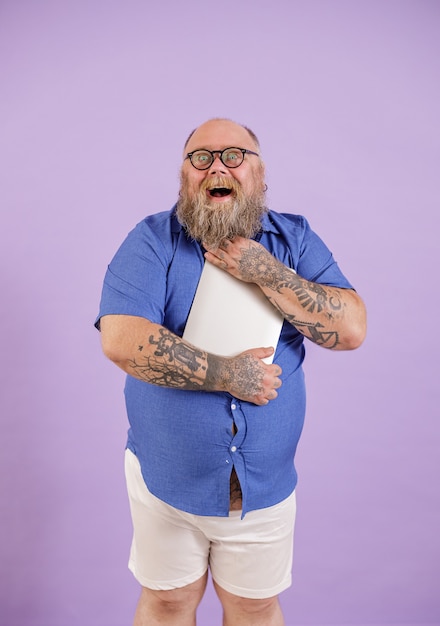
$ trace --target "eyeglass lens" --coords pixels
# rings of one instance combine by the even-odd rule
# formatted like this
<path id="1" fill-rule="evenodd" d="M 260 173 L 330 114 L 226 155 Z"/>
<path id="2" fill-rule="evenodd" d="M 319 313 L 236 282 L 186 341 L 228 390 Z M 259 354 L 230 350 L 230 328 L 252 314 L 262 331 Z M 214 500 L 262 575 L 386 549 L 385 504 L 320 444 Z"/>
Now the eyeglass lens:
<path id="1" fill-rule="evenodd" d="M 198 150 L 192 153 L 191 160 L 192 164 L 198 169 L 208 169 L 214 161 L 215 155 L 219 155 L 222 162 L 229 168 L 233 168 L 237 167 L 242 163 L 244 156 L 241 150 L 234 148 L 229 148 L 220 153 L 219 151 L 212 153 L 206 150 Z"/>

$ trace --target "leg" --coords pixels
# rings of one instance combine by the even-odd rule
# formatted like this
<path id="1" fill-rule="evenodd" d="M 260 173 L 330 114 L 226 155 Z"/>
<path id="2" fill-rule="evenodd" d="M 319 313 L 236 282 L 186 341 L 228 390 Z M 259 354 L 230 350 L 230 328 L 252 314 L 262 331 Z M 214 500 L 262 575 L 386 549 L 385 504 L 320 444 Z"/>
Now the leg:
<path id="1" fill-rule="evenodd" d="M 289 497 L 277 505 L 248 513 L 244 519 L 234 511 L 220 524 L 212 528 L 209 534 L 211 540 L 210 567 L 214 585 L 224 611 L 224 626 L 284 626 L 284 621 L 278 598 L 279 594 L 290 586 L 293 550 L 293 537 L 296 506 L 294 492 Z"/>
<path id="2" fill-rule="evenodd" d="M 136 611 L 133 626 L 154 626 L 158 625 L 167 626 L 196 626 L 196 610 L 203 596 L 206 587 L 207 579 L 207 573 L 197 581 L 184 587 L 165 591 L 159 591 L 153 590 L 143 587 Z"/>
<path id="3" fill-rule="evenodd" d="M 173 508 L 155 497 L 150 493 L 142 477 L 139 462 L 133 453 L 127 450 L 126 455 L 126 465 L 127 485 L 133 524 L 133 539 L 130 554 L 129 567 L 142 589 L 135 615 L 134 626 L 196 626 L 196 610 L 206 589 L 210 542 L 193 522 L 195 517 Z"/>
<path id="4" fill-rule="evenodd" d="M 283 626 L 285 624 L 277 596 L 264 599 L 251 599 L 233 595 L 220 587 L 215 582 L 214 585 L 216 591 L 222 605 L 224 615 L 223 626 Z"/>

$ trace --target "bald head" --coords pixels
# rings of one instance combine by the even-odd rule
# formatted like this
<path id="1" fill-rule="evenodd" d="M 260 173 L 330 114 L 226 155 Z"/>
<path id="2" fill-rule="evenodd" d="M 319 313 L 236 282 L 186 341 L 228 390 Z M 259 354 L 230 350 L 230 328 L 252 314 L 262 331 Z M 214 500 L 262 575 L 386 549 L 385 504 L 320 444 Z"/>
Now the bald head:
<path id="1" fill-rule="evenodd" d="M 250 129 L 231 120 L 223 118 L 213 118 L 202 124 L 199 127 L 192 131 L 185 143 L 184 148 L 184 154 L 200 148 L 215 149 L 230 147 L 241 147 L 259 151 L 260 147 L 258 139 L 254 132 Z"/>

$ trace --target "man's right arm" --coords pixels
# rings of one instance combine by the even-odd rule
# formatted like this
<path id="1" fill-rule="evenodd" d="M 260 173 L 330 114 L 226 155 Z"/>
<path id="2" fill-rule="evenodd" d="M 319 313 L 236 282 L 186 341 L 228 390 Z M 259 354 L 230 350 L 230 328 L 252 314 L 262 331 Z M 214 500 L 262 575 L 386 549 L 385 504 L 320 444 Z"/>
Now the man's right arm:
<path id="1" fill-rule="evenodd" d="M 281 368 L 275 364 L 268 365 L 262 360 L 273 353 L 273 348 L 255 348 L 230 358 L 211 354 L 195 347 L 162 326 L 140 317 L 125 315 L 106 315 L 101 318 L 100 325 L 103 351 L 106 356 L 128 374 L 142 381 L 159 386 L 185 390 L 214 391 L 225 391 L 237 398 L 259 405 L 264 405 L 277 397 L 277 390 L 281 385 Z"/>

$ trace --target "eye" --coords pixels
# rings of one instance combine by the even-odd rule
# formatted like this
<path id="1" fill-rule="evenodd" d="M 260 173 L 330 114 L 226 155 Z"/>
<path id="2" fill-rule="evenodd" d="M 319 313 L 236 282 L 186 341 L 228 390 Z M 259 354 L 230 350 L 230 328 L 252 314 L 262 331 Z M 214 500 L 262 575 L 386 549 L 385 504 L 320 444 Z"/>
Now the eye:
<path id="1" fill-rule="evenodd" d="M 197 165 L 205 165 L 210 162 L 211 158 L 211 157 L 210 153 L 203 151 L 198 151 L 194 153 L 193 152 L 192 158 L 193 162 Z"/>
<path id="2" fill-rule="evenodd" d="M 238 161 L 242 158 L 242 154 L 240 151 L 234 150 L 228 150 L 228 151 L 224 153 L 224 160 L 228 162 L 229 163 L 234 163 Z"/>
<path id="3" fill-rule="evenodd" d="M 239 166 L 243 161 L 243 154 L 241 150 L 235 148 L 231 148 L 225 150 L 222 154 L 222 160 L 225 165 L 229 168 L 235 168 Z"/>

